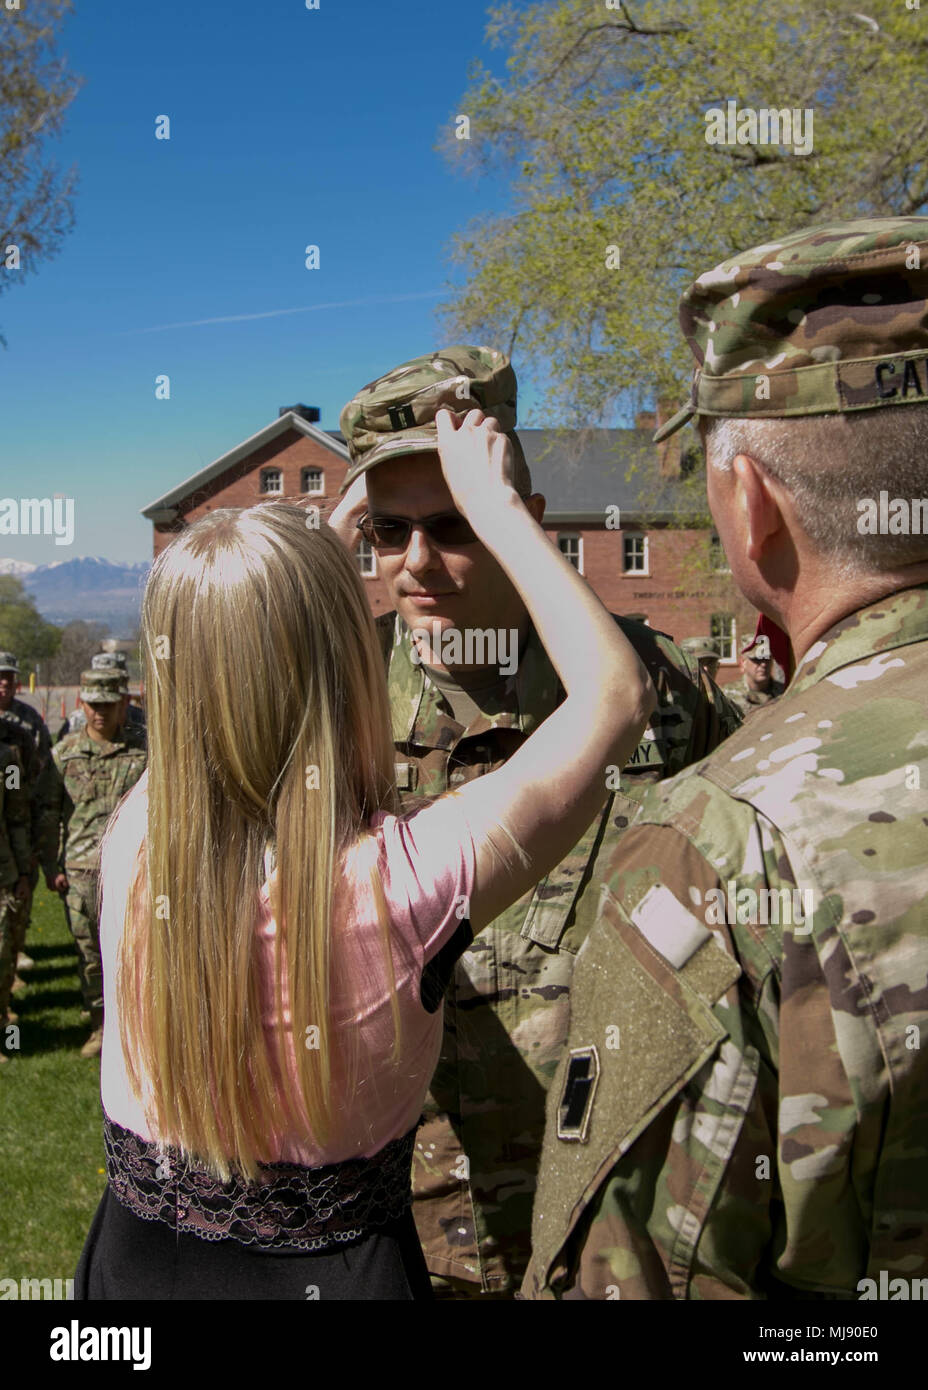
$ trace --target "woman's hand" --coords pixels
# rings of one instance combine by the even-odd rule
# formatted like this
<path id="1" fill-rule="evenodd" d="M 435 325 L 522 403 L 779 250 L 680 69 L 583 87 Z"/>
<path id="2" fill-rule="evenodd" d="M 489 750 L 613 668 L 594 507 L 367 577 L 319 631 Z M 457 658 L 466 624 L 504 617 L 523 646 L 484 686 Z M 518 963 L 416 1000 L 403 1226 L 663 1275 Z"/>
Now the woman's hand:
<path id="1" fill-rule="evenodd" d="M 453 499 L 461 514 L 471 521 L 497 514 L 501 505 L 509 504 L 518 498 L 513 483 L 514 460 L 511 442 L 500 430 L 498 421 L 479 410 L 472 410 L 459 422 L 449 410 L 441 409 L 435 416 L 439 451 L 444 477 Z"/>
<path id="2" fill-rule="evenodd" d="M 352 483 L 343 497 L 327 518 L 327 523 L 351 552 L 356 550 L 361 538 L 356 523 L 368 510 L 366 487 L 366 473 L 362 473 Z"/>

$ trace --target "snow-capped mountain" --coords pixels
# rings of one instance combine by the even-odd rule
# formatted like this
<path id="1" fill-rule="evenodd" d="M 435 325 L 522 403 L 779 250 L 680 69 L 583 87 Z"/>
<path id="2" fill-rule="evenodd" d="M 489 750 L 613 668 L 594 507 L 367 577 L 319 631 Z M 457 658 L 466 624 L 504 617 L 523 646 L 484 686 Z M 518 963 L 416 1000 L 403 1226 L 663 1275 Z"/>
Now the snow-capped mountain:
<path id="1" fill-rule="evenodd" d="M 112 562 L 100 556 L 72 558 L 43 565 L 32 565 L 27 562 L 0 559 L 0 574 L 11 574 L 20 579 L 44 618 L 59 626 L 76 619 L 107 623 L 113 636 L 129 635 L 138 625 L 141 598 L 150 563 L 129 564 Z"/>

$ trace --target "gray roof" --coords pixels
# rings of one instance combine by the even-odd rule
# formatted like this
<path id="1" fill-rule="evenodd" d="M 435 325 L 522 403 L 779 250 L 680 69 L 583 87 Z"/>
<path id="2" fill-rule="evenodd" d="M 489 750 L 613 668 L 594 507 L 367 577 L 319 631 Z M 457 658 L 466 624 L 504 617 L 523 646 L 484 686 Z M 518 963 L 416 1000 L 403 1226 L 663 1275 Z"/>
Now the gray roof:
<path id="1" fill-rule="evenodd" d="M 699 509 L 681 481 L 659 477 L 657 448 L 651 441 L 651 431 L 631 428 L 571 430 L 519 428 L 518 432 L 532 476 L 534 490 L 547 497 L 545 520 L 556 523 L 604 522 L 608 505 L 618 505 L 623 516 L 646 517 L 659 521 L 696 513 Z M 348 463 L 350 457 L 343 437 L 338 430 L 323 430 L 289 411 L 141 510 L 143 515 L 154 522 L 170 519 L 179 503 L 234 465 L 291 428 L 316 441 Z M 638 468 L 629 481 L 625 475 L 633 463 Z"/>
<path id="2" fill-rule="evenodd" d="M 608 505 L 618 505 L 623 515 L 645 515 L 660 520 L 696 511 L 691 494 L 680 481 L 660 478 L 657 447 L 651 442 L 651 430 L 631 429 L 590 429 L 579 431 L 547 429 L 521 429 L 517 430 L 532 474 L 533 488 L 547 497 L 546 521 L 603 521 Z M 626 473 L 633 464 L 637 471 L 627 480 Z"/>

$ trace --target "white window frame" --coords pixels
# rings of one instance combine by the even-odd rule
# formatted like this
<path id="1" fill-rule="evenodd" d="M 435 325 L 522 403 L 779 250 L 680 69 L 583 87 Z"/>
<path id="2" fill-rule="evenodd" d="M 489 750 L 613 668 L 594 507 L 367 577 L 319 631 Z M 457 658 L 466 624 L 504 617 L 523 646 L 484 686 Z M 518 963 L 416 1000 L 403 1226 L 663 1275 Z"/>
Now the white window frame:
<path id="1" fill-rule="evenodd" d="M 377 578 L 377 560 L 376 553 L 369 543 L 362 538 L 359 544 L 357 554 L 358 567 L 361 577 L 367 579 Z M 369 561 L 369 568 L 365 567 Z"/>
<path id="2" fill-rule="evenodd" d="M 577 563 L 575 567 L 580 575 L 584 574 L 583 535 L 578 532 L 558 532 L 557 537 L 558 550 L 573 564 L 563 547 L 562 542 L 576 543 L 577 551 Z"/>
<path id="3" fill-rule="evenodd" d="M 622 560 L 623 564 L 622 573 L 627 575 L 638 576 L 649 576 L 649 540 L 646 532 L 636 531 L 628 531 L 622 533 Z M 643 567 L 639 569 L 628 566 L 627 561 L 626 543 L 634 540 L 641 540 L 643 544 Z"/>
<path id="4" fill-rule="evenodd" d="M 712 564 L 713 573 L 720 574 L 731 574 L 730 565 L 721 542 L 720 538 L 717 533 L 713 532 L 710 538 L 710 561 L 716 546 L 720 550 L 722 562 L 721 565 Z"/>
<path id="5" fill-rule="evenodd" d="M 312 496 L 318 496 L 325 495 L 325 477 L 323 469 L 313 466 L 308 466 L 301 469 L 301 491 L 303 495 Z M 311 488 L 307 486 L 307 474 L 312 473 L 318 474 L 318 486 Z"/>
<path id="6" fill-rule="evenodd" d="M 281 469 L 277 468 L 265 468 L 261 470 L 260 479 L 260 487 L 261 495 L 282 495 L 284 490 L 283 487 L 283 474 Z M 274 487 L 267 486 L 269 482 L 272 478 L 276 478 L 278 486 Z"/>
<path id="7" fill-rule="evenodd" d="M 720 665 L 731 666 L 736 665 L 737 641 L 737 626 L 734 614 L 719 611 L 710 615 L 710 638 L 717 643 L 719 651 L 723 653 L 720 659 Z M 714 631 L 717 618 L 727 620 L 729 624 L 729 634 Z M 724 644 L 727 640 L 731 642 L 730 656 L 724 656 Z"/>

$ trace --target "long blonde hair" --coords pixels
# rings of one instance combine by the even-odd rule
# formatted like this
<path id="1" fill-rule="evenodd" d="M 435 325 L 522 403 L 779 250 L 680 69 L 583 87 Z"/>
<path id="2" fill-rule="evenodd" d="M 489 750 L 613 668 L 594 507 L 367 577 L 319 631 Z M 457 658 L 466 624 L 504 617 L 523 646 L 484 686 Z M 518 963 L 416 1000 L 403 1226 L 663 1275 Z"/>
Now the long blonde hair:
<path id="1" fill-rule="evenodd" d="M 150 738 L 147 836 L 129 896 L 119 964 L 119 1012 L 130 1082 L 140 1096 L 142 1067 L 153 1086 L 149 1117 L 159 1136 L 227 1180 L 232 1166 L 252 1178 L 274 1135 L 307 1123 L 320 1145 L 331 1132 L 337 1100 L 332 1091 L 333 1059 L 351 1054 L 353 1038 L 336 1037 L 331 1018 L 333 882 L 342 852 L 363 838 L 371 815 L 397 809 L 386 677 L 371 615 L 353 559 L 329 528 L 312 529 L 309 514 L 294 506 L 271 502 L 247 510 L 223 509 L 204 517 L 165 548 L 152 569 L 142 607 L 142 639 Z M 285 948 L 293 1047 L 302 1095 L 289 1096 L 284 1046 L 269 1047 L 262 1023 L 255 925 L 268 845 L 277 853 L 270 905 L 277 925 L 276 993 L 279 1018 L 282 1005 L 281 946 Z M 394 1052 L 397 1056 L 399 1019 L 382 884 L 371 873 L 393 998 Z"/>

